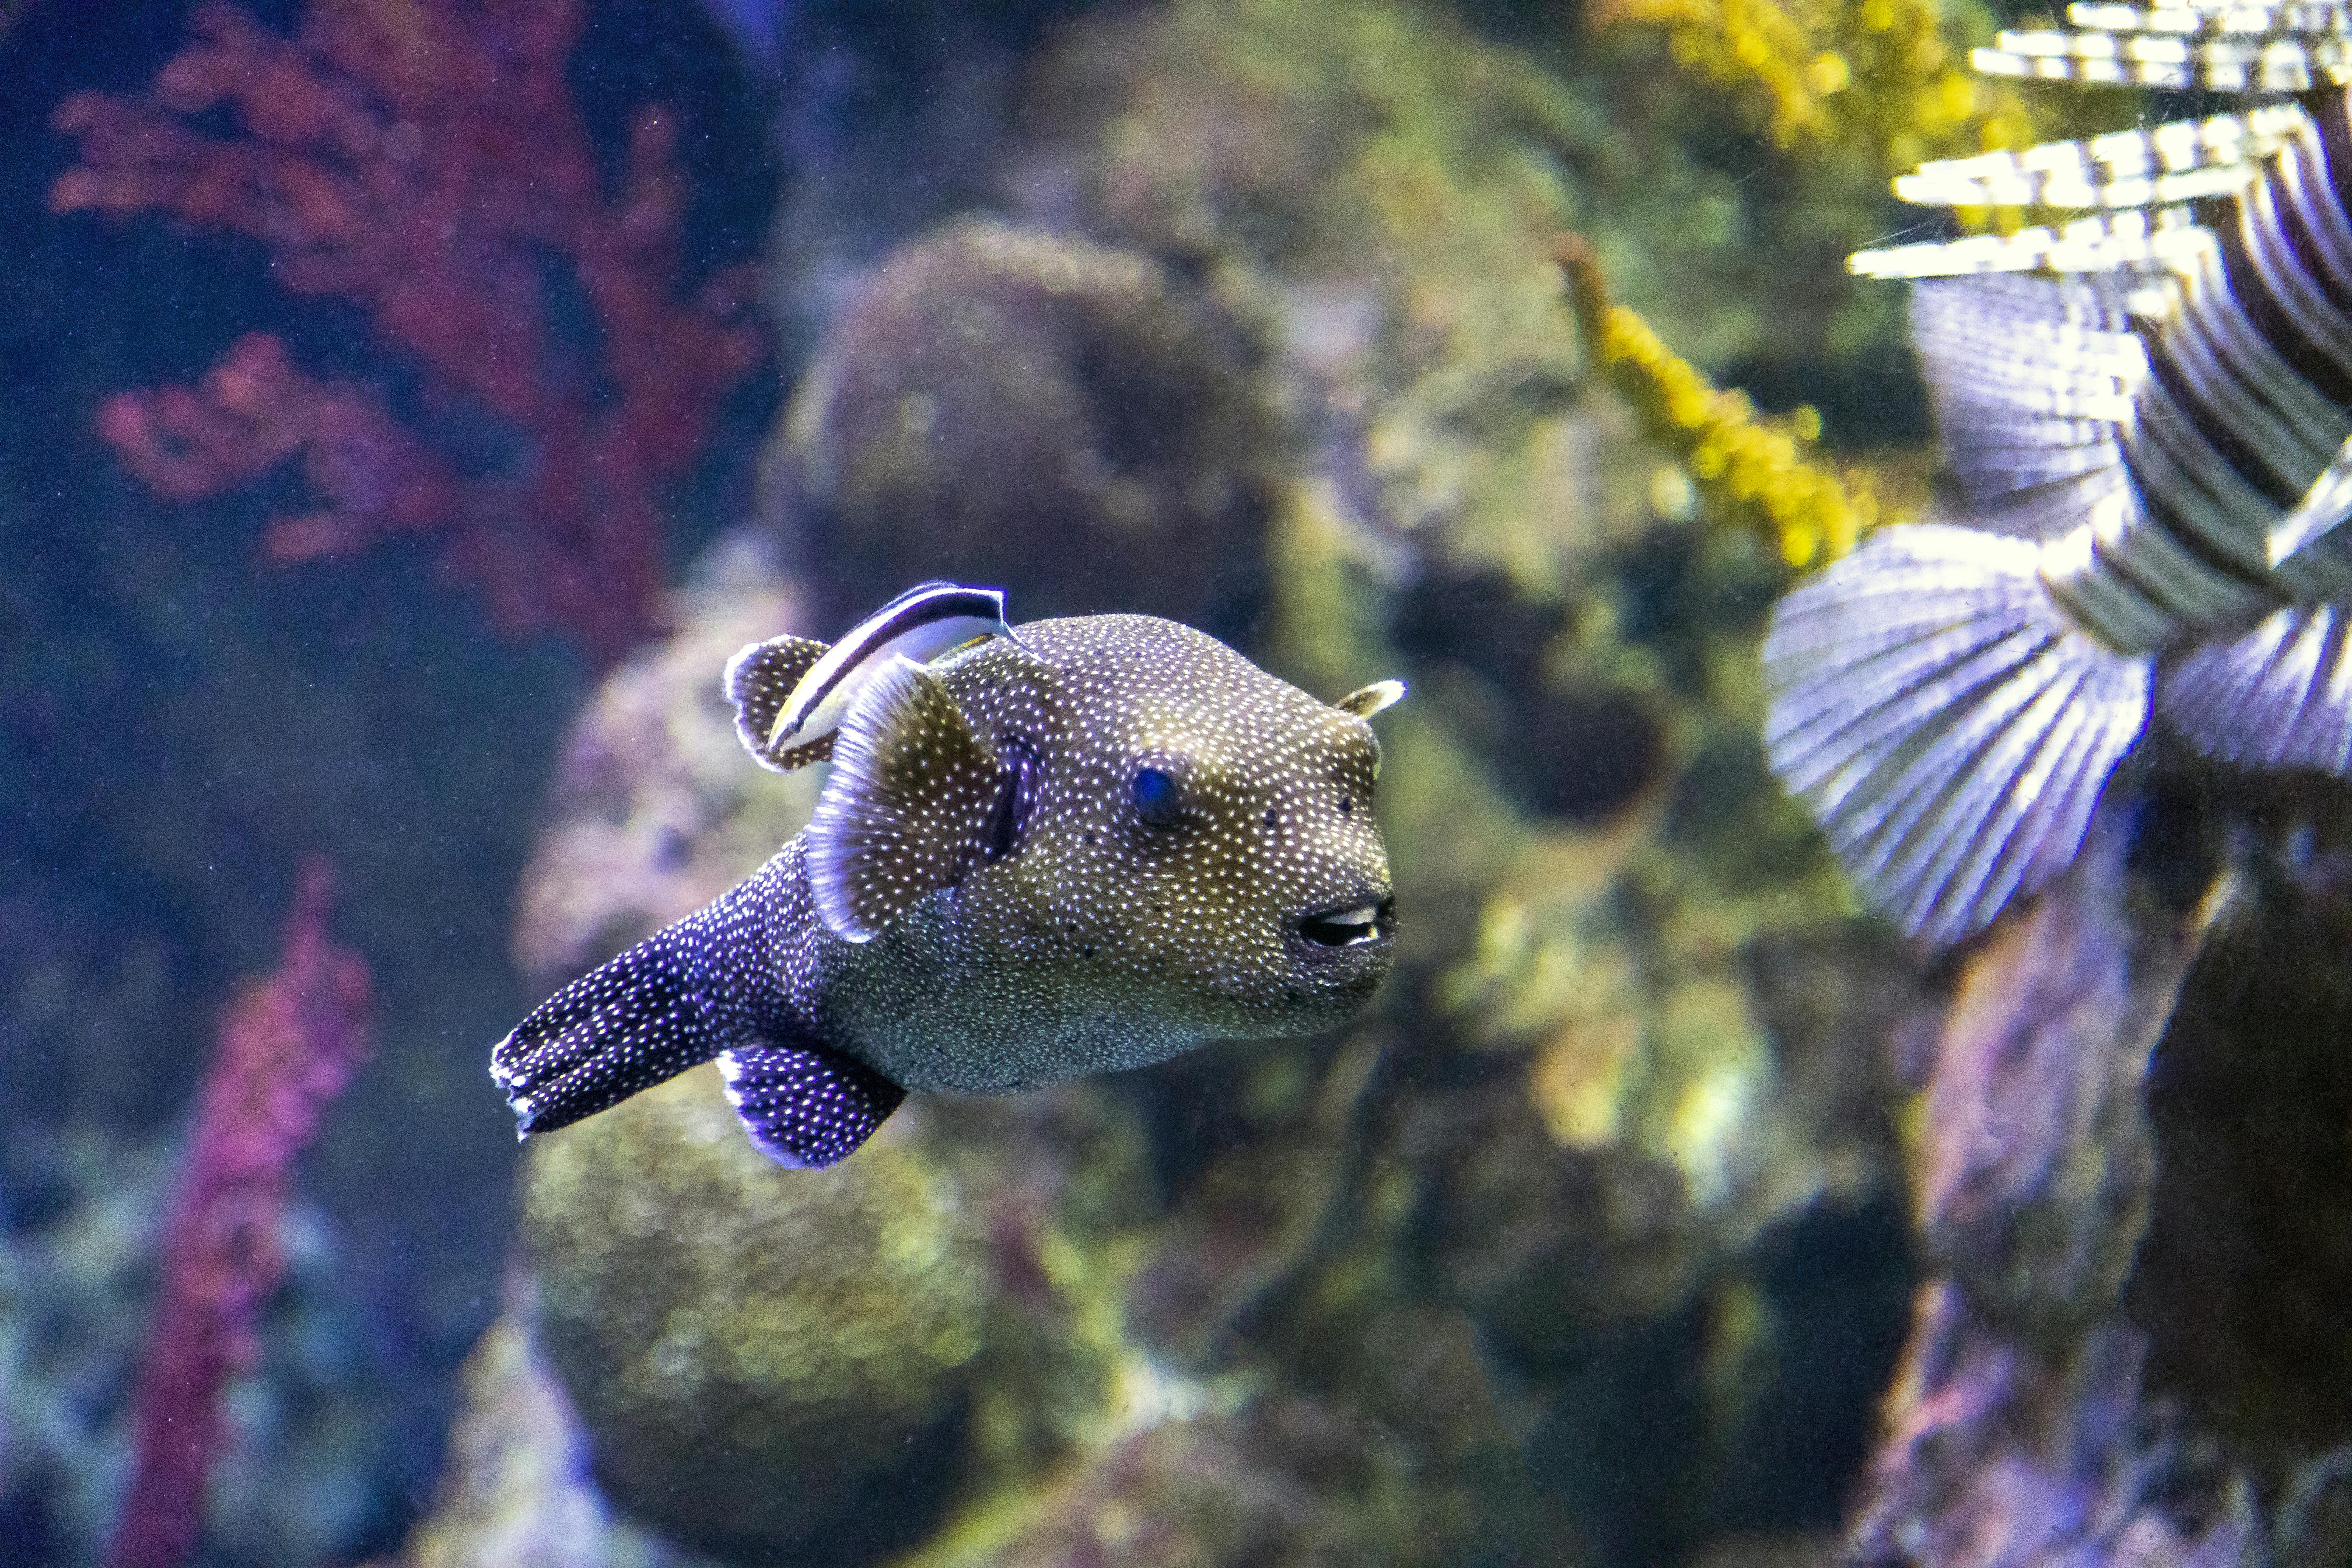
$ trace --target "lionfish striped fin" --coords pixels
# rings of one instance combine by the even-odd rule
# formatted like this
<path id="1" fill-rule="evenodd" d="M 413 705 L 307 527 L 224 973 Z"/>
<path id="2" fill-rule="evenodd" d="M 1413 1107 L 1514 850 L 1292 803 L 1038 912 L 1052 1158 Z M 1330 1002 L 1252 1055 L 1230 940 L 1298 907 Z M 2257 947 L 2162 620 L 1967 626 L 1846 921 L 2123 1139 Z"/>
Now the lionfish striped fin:
<path id="1" fill-rule="evenodd" d="M 2168 721 L 2203 752 L 2223 762 L 2266 767 L 2311 767 L 2341 776 L 2352 773 L 2352 652 L 2348 652 L 2347 616 L 2336 606 L 2320 605 L 2281 607 L 2240 638 L 2200 647 L 2168 667 L 2158 685 L 2158 704 Z"/>
<path id="2" fill-rule="evenodd" d="M 1994 47 L 1971 51 L 1971 66 L 1987 76 L 2178 89 L 2232 92 L 2303 92 L 2323 83 L 2341 86 L 2352 80 L 2352 38 L 2299 30 L 2245 33 L 2228 29 L 2230 14 L 2215 12 L 2216 26 L 2190 35 L 2167 30 L 2005 31 L 1998 35 Z"/>
<path id="3" fill-rule="evenodd" d="M 2352 24 L 2352 6 L 2336 0 L 2273 5 L 2239 3 L 2235 0 L 2181 0 L 2178 3 L 2150 6 L 2079 0 L 2067 7 L 2067 20 L 2075 28 L 2124 33 L 2221 34 L 2255 37 L 2277 35 L 2324 36 L 2345 33 Z"/>
<path id="4" fill-rule="evenodd" d="M 1911 291 L 1911 335 L 1931 397 L 1946 463 L 1969 500 L 1971 522 L 2040 538 L 2079 525 L 2103 500 L 2127 488 L 2120 435 L 2148 368 L 2144 345 L 2132 328 L 2123 289 L 2109 283 L 2012 276 L 1923 281 Z"/>
<path id="5" fill-rule="evenodd" d="M 2154 206 L 2235 193 L 2259 175 L 2258 163 L 2291 138 L 2307 116 L 2297 105 L 2283 102 L 2242 113 L 2164 122 L 2154 127 L 1927 163 L 1893 183 L 1897 198 L 1916 205 L 2039 206 L 2089 209 Z"/>
<path id="6" fill-rule="evenodd" d="M 2008 272 L 2140 273 L 2166 266 L 2201 245 L 2203 231 L 2192 206 L 2175 205 L 2145 209 L 2126 208 L 2091 216 L 2057 226 L 2038 226 L 2004 235 L 1983 235 L 1862 250 L 1849 256 L 1848 269 L 1860 277 L 1909 279 Z"/>
<path id="7" fill-rule="evenodd" d="M 2352 435 L 2348 437 L 2295 507 L 2277 519 L 2266 535 L 2267 563 L 2274 569 L 2308 555 L 2313 545 L 2335 536 L 2343 522 L 2352 518 Z"/>
<path id="8" fill-rule="evenodd" d="M 2039 548 L 2029 541 L 1944 523 L 1890 529 L 1782 599 L 1762 651 L 1770 703 L 1766 735 L 1770 764 L 1807 805 L 1870 902 L 1912 933 L 1937 942 L 1958 941 L 1990 922 L 2011 899 L 2036 890 L 2073 859 L 2105 783 L 2143 731 L 2149 710 L 2153 659 L 2117 654 L 2089 638 L 2056 608 L 2038 577 Z"/>

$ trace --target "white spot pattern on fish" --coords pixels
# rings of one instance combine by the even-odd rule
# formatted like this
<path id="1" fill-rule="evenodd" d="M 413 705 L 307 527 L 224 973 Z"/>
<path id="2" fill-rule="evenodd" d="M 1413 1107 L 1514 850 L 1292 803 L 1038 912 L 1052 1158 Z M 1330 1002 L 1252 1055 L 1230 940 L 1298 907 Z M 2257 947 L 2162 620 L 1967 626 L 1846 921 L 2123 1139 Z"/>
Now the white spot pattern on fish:
<path id="1" fill-rule="evenodd" d="M 998 1093 L 1161 1059 L 1211 1037 L 1303 1034 L 1343 1021 L 1370 995 L 1391 960 L 1393 913 L 1386 855 L 1370 809 L 1379 746 L 1359 711 L 1315 700 L 1192 629 L 1147 616 L 1108 616 L 1036 623 L 921 665 L 881 640 L 840 722 L 835 767 L 810 826 L 742 886 L 561 990 L 496 1048 L 491 1069 L 528 1133 L 563 1126 L 716 1055 L 731 1100 L 761 1148 L 785 1164 L 830 1164 L 860 1143 L 911 1089 Z M 812 666 L 816 645 L 781 639 L 737 656 L 727 679 L 739 706 L 772 709 L 791 665 Z M 739 726 L 756 755 L 770 734 L 752 712 Z M 1384 706 L 1399 693 L 1383 684 L 1345 700 Z"/>
<path id="2" fill-rule="evenodd" d="M 1931 163 L 1896 183 L 1897 195 L 1927 205 L 2069 205 L 2090 210 L 2072 224 L 1859 253 L 1857 273 L 1916 279 L 1911 323 L 1956 496 L 1934 521 L 1885 531 L 1782 600 L 1765 644 L 1769 757 L 1876 908 L 1931 942 L 1962 939 L 2071 863 L 2105 784 L 2158 710 L 2203 752 L 2228 762 L 2352 773 L 2352 674 L 2344 615 L 2352 598 L 2352 119 L 2347 5 L 2249 6 L 2074 5 L 2075 31 L 2009 33 L 1973 58 L 1979 70 L 2042 79 L 2297 93 L 2294 101 L 2030 150 Z"/>

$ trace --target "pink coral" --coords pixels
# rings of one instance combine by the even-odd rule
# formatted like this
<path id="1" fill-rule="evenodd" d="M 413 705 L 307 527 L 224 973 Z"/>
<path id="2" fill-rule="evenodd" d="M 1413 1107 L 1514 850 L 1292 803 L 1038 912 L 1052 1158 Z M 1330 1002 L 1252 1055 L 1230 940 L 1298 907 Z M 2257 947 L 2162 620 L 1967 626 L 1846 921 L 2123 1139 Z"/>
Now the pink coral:
<path id="1" fill-rule="evenodd" d="M 325 927 L 332 879 L 323 861 L 314 860 L 301 871 L 278 970 L 245 989 L 222 1017 L 215 1058 L 204 1088 L 189 1163 L 168 1224 L 161 1296 L 135 1396 L 136 1468 L 109 1559 L 110 1568 L 165 1568 L 186 1559 L 201 1528 L 205 1477 L 222 1438 L 216 1396 L 228 1377 L 253 1362 L 259 1313 L 285 1274 L 277 1232 L 293 1157 L 310 1141 L 320 1113 L 368 1051 L 371 982 L 363 961 L 330 942 Z"/>
<path id="2" fill-rule="evenodd" d="M 152 211 L 260 240 L 290 290 L 352 300 L 372 314 L 379 339 L 422 366 L 427 395 L 460 410 L 486 412 L 526 437 L 520 471 L 470 477 L 397 424 L 370 390 L 303 375 L 274 338 L 249 335 L 197 386 L 121 394 L 100 412 L 100 430 L 135 472 L 171 500 L 218 494 L 299 454 L 320 510 L 272 524 L 266 552 L 278 562 L 350 553 L 398 531 L 444 533 L 447 564 L 487 592 L 493 623 L 510 635 L 561 625 L 608 664 L 660 624 L 661 486 L 683 474 L 703 452 L 723 401 L 761 357 L 760 334 L 740 319 L 747 273 L 721 273 L 690 300 L 676 292 L 685 189 L 670 117 L 651 108 L 635 119 L 620 193 L 609 198 L 563 69 L 582 26 L 573 0 L 320 0 L 290 39 L 217 0 L 195 10 L 194 39 L 166 65 L 146 100 L 83 92 L 62 103 L 54 123 L 80 141 L 82 160 L 53 186 L 51 206 L 125 216 Z M 592 371 L 560 331 L 543 269 L 550 258 L 567 263 L 592 317 L 603 363 Z M 231 119 L 242 134 L 222 139 L 197 128 L 214 115 Z"/>

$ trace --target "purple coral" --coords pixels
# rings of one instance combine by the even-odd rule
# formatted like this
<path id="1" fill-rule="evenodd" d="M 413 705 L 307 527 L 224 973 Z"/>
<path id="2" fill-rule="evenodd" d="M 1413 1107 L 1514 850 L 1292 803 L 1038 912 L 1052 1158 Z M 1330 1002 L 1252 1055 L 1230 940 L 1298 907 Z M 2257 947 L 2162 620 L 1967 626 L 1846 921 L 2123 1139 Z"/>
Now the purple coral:
<path id="1" fill-rule="evenodd" d="M 293 1158 L 310 1142 L 322 1110 L 368 1049 L 372 984 L 363 960 L 330 942 L 325 927 L 333 878 L 324 859 L 312 859 L 300 872 L 279 968 L 242 990 L 222 1016 L 215 1061 L 205 1084 L 191 1153 L 166 1231 L 161 1296 L 140 1375 L 135 1405 L 136 1468 L 108 1561 L 110 1568 L 164 1568 L 185 1560 L 201 1531 L 205 1477 L 222 1438 L 217 1395 L 229 1377 L 253 1362 L 259 1313 L 286 1271 L 277 1232 Z"/>

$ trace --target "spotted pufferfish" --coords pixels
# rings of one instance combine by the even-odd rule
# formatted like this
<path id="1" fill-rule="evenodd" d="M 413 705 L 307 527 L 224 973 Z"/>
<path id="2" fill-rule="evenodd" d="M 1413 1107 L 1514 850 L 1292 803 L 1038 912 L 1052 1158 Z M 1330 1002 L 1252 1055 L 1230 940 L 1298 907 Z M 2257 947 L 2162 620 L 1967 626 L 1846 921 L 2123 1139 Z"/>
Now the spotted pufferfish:
<path id="1" fill-rule="evenodd" d="M 724 673 L 740 737 L 760 763 L 781 771 L 831 760 L 812 822 L 746 882 L 557 991 L 493 1049 L 491 1070 L 527 1136 L 565 1126 L 712 1058 L 755 1146 L 787 1167 L 824 1167 L 848 1155 L 914 1090 L 996 1094 L 1156 1062 L 1211 1039 L 1310 1034 L 1345 1021 L 1369 999 L 1392 963 L 1395 921 L 1390 867 L 1371 807 L 1382 751 L 1367 720 L 1404 693 L 1386 680 L 1328 704 L 1264 672 L 1217 640 L 1174 622 L 1131 614 L 1006 624 L 1001 592 L 932 582 L 886 605 L 834 646 L 787 636 L 743 648 Z"/>
<path id="2" fill-rule="evenodd" d="M 1895 183 L 1899 197 L 1927 205 L 2074 211 L 2070 220 L 1857 253 L 1850 266 L 1862 276 L 1914 279 L 1910 322 L 1950 482 L 1928 521 L 1885 531 L 1781 601 L 1764 647 L 1769 757 L 1874 907 L 1930 942 L 1963 939 L 2071 863 L 2111 778 L 2158 716 L 2204 754 L 2239 764 L 2352 774 L 2352 3 L 2100 2 L 2069 6 L 2070 29 L 2008 32 L 1971 62 L 1988 75 L 2227 93 L 2248 100 L 2238 111 L 1926 165 Z"/>

